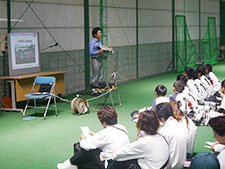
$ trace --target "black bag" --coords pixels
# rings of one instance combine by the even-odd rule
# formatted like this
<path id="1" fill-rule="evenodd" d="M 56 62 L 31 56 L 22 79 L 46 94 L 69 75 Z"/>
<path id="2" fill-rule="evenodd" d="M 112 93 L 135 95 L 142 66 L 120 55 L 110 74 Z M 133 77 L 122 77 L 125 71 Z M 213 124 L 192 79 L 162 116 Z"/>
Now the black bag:
<path id="1" fill-rule="evenodd" d="M 104 162 L 101 161 L 99 156 L 100 156 L 101 149 L 96 149 L 87 151 L 83 149 L 80 147 L 80 143 L 75 143 L 74 146 L 74 156 L 71 158 L 70 159 L 71 164 L 79 166 L 78 167 L 78 169 L 105 169 L 104 166 Z"/>
<path id="2" fill-rule="evenodd" d="M 43 93 L 44 92 L 48 92 L 49 93 L 51 89 L 51 86 L 53 85 L 49 84 L 41 84 L 39 88 L 39 91 L 37 92 Z"/>
<path id="3" fill-rule="evenodd" d="M 110 165 L 109 169 L 141 169 L 141 168 L 138 163 L 136 159 L 134 160 L 119 161 L 113 161 L 111 167 Z"/>
<path id="4" fill-rule="evenodd" d="M 75 143 L 74 146 L 74 154 L 78 153 L 81 149 L 79 141 L 78 143 Z"/>
<path id="5" fill-rule="evenodd" d="M 105 88 L 106 86 L 106 82 L 94 82 L 90 84 L 91 88 Z"/>

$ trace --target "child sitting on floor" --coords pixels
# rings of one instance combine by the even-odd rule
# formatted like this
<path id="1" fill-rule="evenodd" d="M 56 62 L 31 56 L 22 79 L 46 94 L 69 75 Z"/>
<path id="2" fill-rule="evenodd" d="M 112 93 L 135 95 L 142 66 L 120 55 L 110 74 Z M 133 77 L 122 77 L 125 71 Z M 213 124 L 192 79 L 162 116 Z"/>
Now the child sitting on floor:
<path id="1" fill-rule="evenodd" d="M 187 85 L 186 85 L 189 90 L 188 94 L 189 92 L 196 100 L 200 100 L 201 99 L 200 92 L 199 88 L 195 81 L 195 71 L 194 69 L 189 67 L 190 68 L 186 68 L 184 72 L 184 74 L 188 80 L 187 83 Z"/>
<path id="2" fill-rule="evenodd" d="M 167 88 L 166 87 L 162 85 L 158 85 L 155 89 L 155 97 L 157 97 L 153 100 L 152 104 L 153 105 L 149 107 L 145 107 L 138 110 L 136 110 L 131 113 L 132 121 L 137 122 L 139 117 L 141 111 L 142 112 L 148 110 L 153 110 L 154 112 L 156 105 L 157 105 L 161 103 L 169 103 L 170 101 L 168 97 L 166 96 L 167 92 Z"/>
<path id="3" fill-rule="evenodd" d="M 217 107 L 218 111 L 219 112 L 225 114 L 225 80 L 223 80 L 221 84 L 221 91 L 222 95 L 221 93 L 222 97 L 222 100 L 220 106 Z"/>
<path id="4" fill-rule="evenodd" d="M 215 93 L 220 91 L 221 86 L 220 83 L 219 79 L 217 77 L 212 71 L 212 66 L 210 64 L 206 64 L 204 65 L 205 69 L 206 77 L 209 79 L 213 87 Z"/>
<path id="5" fill-rule="evenodd" d="M 178 80 L 179 81 L 176 81 L 173 85 L 173 90 L 174 94 L 169 96 L 170 103 L 171 102 L 175 101 L 177 95 L 183 91 L 184 89 L 184 83 L 183 82 Z"/>
<path id="6" fill-rule="evenodd" d="M 213 87 L 210 82 L 209 80 L 205 75 L 205 67 L 203 66 L 201 66 L 196 69 L 198 73 L 198 77 L 202 83 L 202 84 L 205 88 L 207 93 L 207 98 L 213 95 L 214 95 L 215 92 L 214 91 Z"/>
<path id="7" fill-rule="evenodd" d="M 167 92 L 167 88 L 163 85 L 158 85 L 155 89 L 155 97 L 157 97 L 153 100 L 151 109 L 154 111 L 156 106 L 157 105 L 161 103 L 165 103 L 167 102 L 169 103 L 170 101 L 168 97 L 166 96 Z"/>

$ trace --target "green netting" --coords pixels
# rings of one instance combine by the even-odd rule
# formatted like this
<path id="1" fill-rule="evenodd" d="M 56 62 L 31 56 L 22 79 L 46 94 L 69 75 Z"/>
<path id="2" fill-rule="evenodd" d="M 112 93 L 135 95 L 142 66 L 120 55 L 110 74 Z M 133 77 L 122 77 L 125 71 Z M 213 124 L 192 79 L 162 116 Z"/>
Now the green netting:
<path id="1" fill-rule="evenodd" d="M 109 0 L 100 0 L 99 3 L 99 21 L 100 27 L 102 30 L 102 36 L 101 41 L 103 45 L 107 46 L 108 44 L 108 5 L 107 1 Z"/>
<path id="2" fill-rule="evenodd" d="M 99 3 L 99 21 L 100 27 L 102 30 L 102 34 L 101 41 L 104 46 L 108 46 L 108 13 L 107 0 L 100 0 Z M 108 81 L 108 65 L 107 60 L 102 60 L 103 64 L 104 75 L 103 79 L 104 81 Z"/>
<path id="3" fill-rule="evenodd" d="M 192 41 L 187 27 L 186 21 L 186 17 L 182 15 L 176 15 L 176 67 L 178 72 L 182 71 L 187 67 L 195 67 L 195 58 L 196 60 L 195 51 L 195 45 Z"/>
<path id="4" fill-rule="evenodd" d="M 217 64 L 218 62 L 218 53 L 217 40 L 216 25 L 216 21 L 215 17 L 208 17 L 208 24 L 205 38 L 202 43 L 203 52 L 204 62 L 206 64 Z"/>

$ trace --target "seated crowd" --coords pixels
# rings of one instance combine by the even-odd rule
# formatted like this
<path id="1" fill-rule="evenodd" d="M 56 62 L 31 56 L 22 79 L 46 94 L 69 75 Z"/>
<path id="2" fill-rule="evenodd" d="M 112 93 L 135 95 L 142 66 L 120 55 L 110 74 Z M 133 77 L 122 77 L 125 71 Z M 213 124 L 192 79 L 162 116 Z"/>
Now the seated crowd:
<path id="1" fill-rule="evenodd" d="M 163 85 L 158 85 L 155 90 L 155 98 L 151 106 L 140 109 L 131 113 L 132 120 L 136 122 L 137 133 L 137 137 L 135 141 L 130 143 L 127 131 L 125 127 L 117 123 L 117 114 L 114 108 L 108 106 L 104 106 L 97 112 L 98 118 L 104 129 L 96 133 L 89 133 L 93 136 L 86 138 L 82 134 L 78 149 L 74 148 L 74 155 L 69 159 L 62 163 L 57 164 L 58 169 L 141 169 L 180 169 L 184 168 L 197 169 L 225 169 L 225 80 L 221 83 L 212 70 L 212 66 L 207 64 L 196 69 L 190 68 L 186 68 L 183 74 L 178 75 L 176 80 L 173 85 L 173 94 L 167 97 L 167 88 Z M 193 152 L 197 130 L 196 125 L 209 125 L 212 129 L 214 136 L 217 141 L 211 145 L 211 149 L 215 152 L 214 154 L 208 153 L 200 153 L 193 157 Z"/>

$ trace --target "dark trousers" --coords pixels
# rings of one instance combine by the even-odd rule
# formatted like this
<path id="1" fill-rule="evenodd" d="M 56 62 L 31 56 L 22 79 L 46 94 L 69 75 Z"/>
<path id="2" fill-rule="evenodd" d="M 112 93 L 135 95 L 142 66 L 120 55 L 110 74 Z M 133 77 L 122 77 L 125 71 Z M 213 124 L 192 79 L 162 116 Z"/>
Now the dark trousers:
<path id="1" fill-rule="evenodd" d="M 134 160 L 120 161 L 113 161 L 110 167 L 107 168 L 111 169 L 141 169 L 141 168 L 138 163 L 136 159 Z"/>
<path id="2" fill-rule="evenodd" d="M 219 92 L 217 92 L 212 96 L 210 96 L 210 97 L 206 99 L 206 101 L 218 103 L 216 104 L 220 104 L 221 102 L 220 98 L 219 100 L 216 98 L 220 97 L 221 99 L 221 94 L 220 96 Z"/>
<path id="3" fill-rule="evenodd" d="M 77 145 L 75 143 L 74 147 L 74 152 L 74 156 L 70 158 L 70 160 L 71 164 L 79 166 L 78 167 L 78 169 L 105 169 L 104 166 L 104 162 L 101 161 L 99 156 L 101 151 L 100 149 L 96 149 L 87 151 L 79 147 L 78 148 L 76 147 Z"/>

